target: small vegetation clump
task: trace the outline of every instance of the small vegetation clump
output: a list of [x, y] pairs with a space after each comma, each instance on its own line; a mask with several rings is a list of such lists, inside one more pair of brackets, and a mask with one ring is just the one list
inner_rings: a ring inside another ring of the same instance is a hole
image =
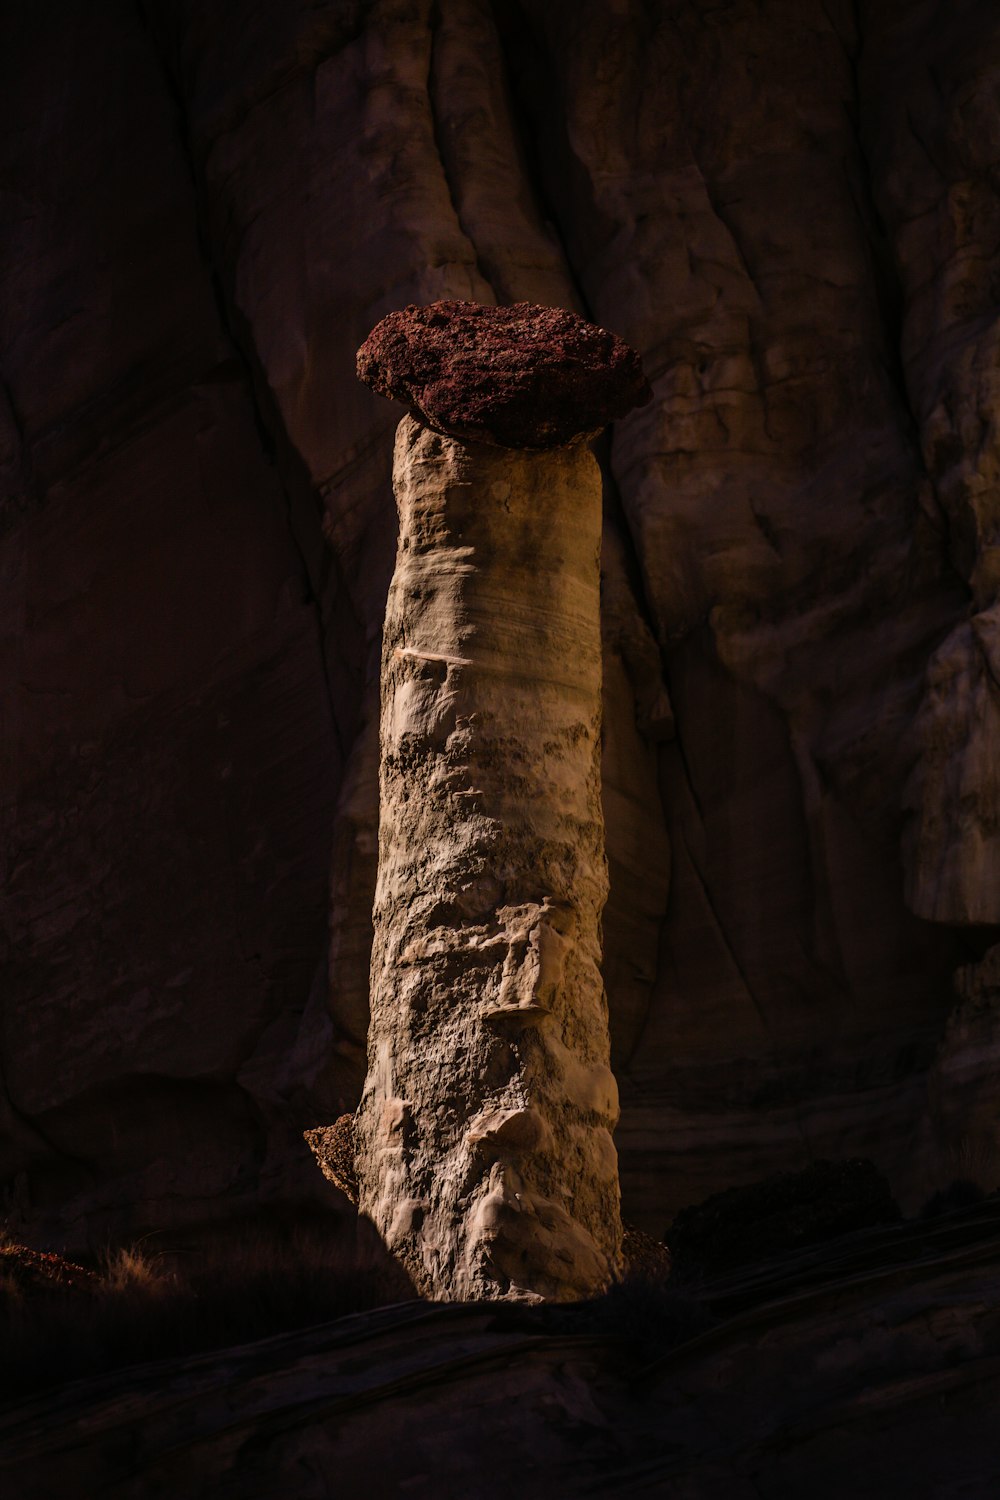
[[6, 1243], [0, 1247], [0, 1399], [11, 1402], [79, 1377], [96, 1375], [131, 1363], [222, 1348], [313, 1325], [413, 1296], [409, 1282], [375, 1253], [367, 1257], [326, 1229], [302, 1226], [283, 1234], [259, 1229], [183, 1254], [157, 1254], [137, 1246], [110, 1251], [93, 1270], [58, 1257]]

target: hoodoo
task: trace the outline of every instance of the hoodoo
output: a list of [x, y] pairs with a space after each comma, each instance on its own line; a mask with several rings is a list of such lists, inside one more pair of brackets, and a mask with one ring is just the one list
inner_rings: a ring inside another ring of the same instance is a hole
[[500, 308], [445, 302], [392, 314], [381, 322], [358, 353], [359, 374], [368, 384], [410, 407], [397, 432], [394, 467], [400, 543], [386, 610], [382, 665], [379, 869], [374, 913], [368, 1077], [355, 1123], [360, 1206], [424, 1293], [439, 1298], [580, 1298], [600, 1289], [621, 1264], [618, 1164], [611, 1135], [618, 1112], [601, 969], [600, 920], [608, 888], [600, 791], [601, 646], [600, 617], [601, 477], [584, 439], [649, 396], [637, 355], [617, 338], [568, 312], [524, 304]]

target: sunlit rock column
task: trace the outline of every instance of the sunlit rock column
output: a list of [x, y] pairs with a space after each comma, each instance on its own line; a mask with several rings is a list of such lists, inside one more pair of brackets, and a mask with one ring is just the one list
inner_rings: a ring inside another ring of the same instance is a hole
[[451, 301], [390, 315], [359, 351], [359, 373], [373, 388], [410, 406], [397, 431], [393, 474], [400, 523], [397, 564], [387, 603], [382, 664], [379, 870], [374, 912], [368, 1078], [355, 1125], [360, 1205], [423, 1292], [438, 1298], [580, 1298], [599, 1290], [621, 1265], [618, 1164], [611, 1134], [618, 1114], [600, 962], [600, 923], [607, 887], [599, 777], [601, 697], [600, 580], [601, 478], [584, 438], [647, 396], [637, 356], [617, 339], [571, 314], [522, 304], [502, 309]]

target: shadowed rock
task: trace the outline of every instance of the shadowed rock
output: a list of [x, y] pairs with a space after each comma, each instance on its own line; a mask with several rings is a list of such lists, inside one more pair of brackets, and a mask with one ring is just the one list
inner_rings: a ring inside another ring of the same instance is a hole
[[778, 1174], [763, 1181], [727, 1189], [681, 1211], [670, 1226], [668, 1239], [674, 1264], [685, 1273], [711, 1274], [872, 1227], [896, 1223], [901, 1217], [887, 1181], [869, 1159], [854, 1159], [840, 1162], [816, 1161], [802, 1171]]
[[438, 431], [454, 437], [510, 448], [541, 449], [563, 446], [602, 429], [608, 423], [650, 400], [652, 394], [636, 352], [613, 334], [566, 310], [523, 303], [500, 307], [450, 300], [391, 313], [376, 326], [357, 354], [358, 376], [377, 393], [402, 402], [416, 418]]

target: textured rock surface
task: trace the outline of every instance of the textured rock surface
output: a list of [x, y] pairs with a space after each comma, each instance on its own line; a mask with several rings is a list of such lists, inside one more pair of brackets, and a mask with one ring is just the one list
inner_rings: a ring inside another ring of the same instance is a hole
[[915, 912], [934, 921], [996, 924], [1000, 910], [1000, 795], [995, 748], [1000, 730], [1000, 540], [1000, 326], [997, 315], [1000, 281], [995, 250], [1000, 229], [1000, 115], [996, 104], [1000, 75], [1000, 35], [995, 17], [983, 3], [964, 3], [938, 16], [926, 5], [912, 9], [895, 0], [873, 8], [862, 81], [878, 79], [880, 87], [866, 89], [862, 125], [876, 176], [876, 199], [899, 270], [902, 298], [899, 346], [901, 369], [929, 489], [951, 562], [968, 589], [969, 605], [927, 664], [924, 695], [916, 725], [916, 761], [907, 799], [910, 814], [904, 846], [908, 897]]
[[[305, 1132], [305, 1137], [325, 1177], [356, 1204], [358, 1196], [354, 1115], [345, 1115], [329, 1126], [316, 1127]], [[669, 1276], [672, 1264], [670, 1251], [664, 1242], [624, 1222], [622, 1228], [623, 1273], [625, 1277], [636, 1276], [655, 1283], [664, 1284]]]
[[280, 479], [255, 418], [250, 376], [217, 306], [199, 238], [195, 187], [156, 55], [135, 6], [112, 3], [95, 15], [55, 4], [18, 16], [4, 53], [4, 104], [17, 124], [4, 130], [2, 363], [5, 446], [0, 553], [0, 860], [3, 866], [0, 1158], [4, 1215], [37, 1235], [77, 1243], [234, 1213], [265, 1195], [287, 1201], [304, 1192], [310, 1157], [275, 1108], [276, 1066], [293, 1038], [312, 975], [324, 961], [328, 864], [338, 758], [317, 624]]
[[357, 1204], [359, 1188], [357, 1173], [355, 1127], [353, 1114], [342, 1116], [331, 1125], [314, 1127], [305, 1132], [305, 1139], [315, 1156], [324, 1176], [349, 1198], [352, 1203]]
[[247, 1500], [270, 1500], [293, 1480], [300, 1500], [326, 1500], [345, 1493], [545, 1500], [552, 1496], [683, 1496], [687, 1500], [840, 1500], [846, 1494], [870, 1500], [901, 1492], [918, 1500], [993, 1500], [1000, 1480], [995, 1417], [1000, 1384], [1000, 1319], [995, 1298], [996, 1222], [974, 1234], [958, 1225], [841, 1244], [835, 1266], [799, 1262], [703, 1289], [720, 1318], [716, 1327], [677, 1346], [677, 1309], [666, 1299], [620, 1300], [602, 1321], [586, 1309], [403, 1305], [198, 1358], [160, 1361], [30, 1401], [0, 1416], [0, 1483], [19, 1500], [45, 1500], [64, 1493], [203, 1500], [228, 1492]]
[[514, 448], [539, 449], [565, 445], [585, 434], [596, 434], [610, 422], [652, 399], [636, 353], [615, 336], [570, 312], [523, 303], [502, 307], [447, 300], [390, 314], [378, 324], [357, 353], [357, 375], [378, 394], [400, 401], [422, 422], [447, 435]]
[[949, 1185], [956, 1182], [971, 1184], [986, 1192], [994, 1192], [1000, 1182], [1000, 1123], [997, 1082], [1000, 1071], [1000, 947], [991, 948], [980, 963], [961, 968], [956, 975], [955, 1001], [928, 1077], [929, 1108], [918, 1152], [926, 1163], [927, 1186]]
[[[355, 1108], [363, 1077], [376, 846], [378, 640], [396, 533], [388, 470], [394, 412], [355, 381], [354, 350], [391, 309], [446, 298], [562, 305], [617, 331], [643, 355], [655, 400], [621, 421], [599, 452], [604, 470], [605, 811], [611, 888], [605, 915], [605, 969], [622, 1112], [618, 1141], [626, 1213], [656, 1234], [686, 1201], [820, 1156], [873, 1156], [906, 1206], [929, 1194], [940, 1074], [930, 1074], [953, 1005], [952, 976], [997, 940], [995, 618], [997, 85], [1000, 21], [992, 1], [829, 0], [581, 6], [573, 0], [286, 0], [111, 0], [98, 8], [44, 0], [17, 8], [2, 49], [0, 539], [0, 843], [5, 863], [0, 1176], [25, 1228], [77, 1240], [209, 1214], [296, 1185], [286, 1133]], [[961, 1097], [947, 1105], [948, 1141], [962, 1134]]]
[[379, 859], [374, 915], [368, 1076], [355, 1124], [360, 1207], [419, 1287], [439, 1299], [543, 1296], [558, 1301], [595, 1293], [621, 1265], [618, 1163], [611, 1136], [619, 1114], [600, 961], [600, 919], [608, 888], [600, 788], [600, 471], [585, 446], [534, 454], [457, 441], [406, 417], [399, 426], [393, 463], [400, 536], [383, 637]]

